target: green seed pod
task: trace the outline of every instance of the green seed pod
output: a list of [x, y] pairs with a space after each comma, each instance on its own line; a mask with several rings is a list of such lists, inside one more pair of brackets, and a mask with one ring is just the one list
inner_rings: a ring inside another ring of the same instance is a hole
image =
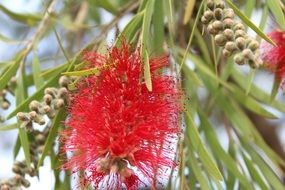
[[212, 23], [214, 29], [218, 31], [223, 30], [224, 26], [222, 22], [217, 20]]
[[225, 49], [231, 52], [234, 52], [237, 48], [235, 42], [231, 41], [228, 41], [225, 46]]
[[245, 37], [246, 35], [245, 31], [243, 30], [239, 30], [241, 29], [235, 31], [235, 38], [241, 37]]
[[235, 63], [236, 63], [240, 65], [241, 65], [245, 64], [245, 60], [243, 54], [241, 53], [239, 53], [235, 55], [234, 58]]
[[257, 50], [259, 48], [259, 44], [256, 40], [253, 40], [248, 44], [248, 48], [252, 50], [253, 51]]
[[246, 41], [245, 38], [241, 37], [238, 37], [235, 41], [237, 47], [241, 50], [243, 50], [244, 49], [246, 45]]
[[223, 20], [224, 27], [230, 29], [232, 28], [234, 24], [234, 20], [230, 18], [227, 18]]
[[218, 20], [224, 19], [223, 18], [223, 10], [220, 8], [215, 8], [214, 13], [215, 18]]
[[207, 4], [206, 4], [209, 9], [212, 10], [215, 8], [215, 4], [214, 0], [207, 0]]
[[214, 13], [210, 10], [206, 10], [203, 15], [207, 21], [208, 19], [209, 23], [214, 17]]
[[243, 55], [246, 59], [250, 60], [254, 60], [254, 54], [253, 53], [250, 49], [246, 48], [248, 49], [244, 49], [242, 52]]
[[214, 29], [212, 24], [209, 24], [207, 28], [208, 31], [211, 35], [215, 35], [219, 33], [219, 31], [218, 31], [215, 29]]
[[234, 34], [233, 30], [229, 29], [225, 29], [223, 33], [228, 40], [233, 40], [234, 36]]
[[222, 49], [224, 50], [222, 52], [225, 57], [230, 57], [232, 54], [232, 52], [226, 49]]
[[228, 8], [223, 10], [224, 19], [228, 18], [233, 19], [234, 19], [235, 15], [234, 11], [232, 10], [234, 9]]
[[219, 46], [224, 46], [227, 40], [227, 39], [223, 34], [219, 34], [215, 36], [215, 43]]
[[241, 23], [236, 23], [233, 28], [235, 30], [233, 31], [240, 30], [245, 30], [245, 28], [243, 24]]

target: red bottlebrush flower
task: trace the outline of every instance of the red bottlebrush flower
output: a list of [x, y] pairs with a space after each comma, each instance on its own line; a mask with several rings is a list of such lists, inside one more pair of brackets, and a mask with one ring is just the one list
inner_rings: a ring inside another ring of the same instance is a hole
[[97, 189], [138, 189], [140, 185], [149, 185], [153, 187], [157, 177], [162, 178], [166, 177], [165, 170], [174, 167], [175, 145], [179, 131], [181, 104], [181, 91], [177, 82], [174, 77], [159, 72], [160, 69], [168, 65], [169, 56], [165, 56], [149, 60], [151, 70], [153, 91], [148, 91], [145, 84], [142, 79], [142, 69], [143, 65], [141, 56], [138, 50], [131, 51], [130, 45], [123, 43], [120, 48], [112, 47], [107, 55], [102, 55], [92, 52], [86, 53], [85, 59], [92, 66], [102, 68], [99, 75], [90, 75], [80, 82], [79, 82], [77, 91], [73, 94], [69, 108], [69, 118], [66, 122], [67, 129], [64, 131], [62, 136], [65, 143], [63, 150], [65, 152], [73, 152], [73, 154], [67, 161], [63, 168], [71, 169], [75, 172], [80, 171], [85, 171], [84, 178], [85, 182], [92, 185]]
[[285, 32], [283, 31], [274, 31], [268, 34], [268, 36], [276, 43], [276, 47], [264, 41], [261, 44], [261, 55], [266, 67], [276, 75], [277, 79], [281, 80], [282, 84], [281, 83], [282, 87], [284, 84], [285, 70]]

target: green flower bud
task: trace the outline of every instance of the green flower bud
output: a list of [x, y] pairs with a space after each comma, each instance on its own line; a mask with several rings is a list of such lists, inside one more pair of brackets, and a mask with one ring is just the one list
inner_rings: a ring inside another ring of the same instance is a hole
[[207, 21], [211, 21], [214, 17], [214, 13], [211, 11], [210, 10], [206, 10], [203, 15]]
[[225, 29], [223, 33], [226, 37], [228, 40], [232, 40], [234, 38], [234, 34], [233, 30], [229, 29]]
[[220, 46], [224, 46], [227, 40], [227, 39], [223, 34], [219, 34], [215, 36], [215, 43]]
[[235, 51], [237, 48], [235, 42], [231, 41], [228, 41], [225, 46], [225, 49], [231, 52]]
[[227, 18], [223, 20], [224, 27], [230, 29], [231, 29], [234, 24], [234, 20], [230, 18]]
[[225, 8], [225, 4], [224, 1], [220, 1], [216, 3], [216, 8], [219, 8], [224, 9]]
[[225, 57], [228, 57], [232, 55], [232, 52], [226, 49], [225, 50], [224, 48], [222, 52]]
[[250, 49], [246, 48], [248, 49], [244, 49], [242, 52], [243, 55], [246, 59], [250, 60], [254, 60], [254, 54], [253, 53]]
[[207, 0], [207, 4], [206, 4], [209, 9], [212, 10], [215, 8], [215, 4], [214, 0]]
[[235, 14], [233, 10], [234, 9], [228, 8], [223, 10], [224, 18], [224, 19], [228, 18], [233, 19], [235, 16]]
[[238, 30], [236, 30], [235, 33], [235, 38], [241, 37], [245, 37], [246, 35], [245, 31], [240, 29]]
[[253, 40], [248, 44], [248, 48], [252, 50], [253, 51], [257, 50], [259, 48], [259, 44], [256, 40]]
[[244, 49], [246, 45], [246, 41], [245, 38], [241, 37], [238, 37], [235, 41], [236, 44], [239, 49], [242, 50]]
[[245, 28], [243, 24], [241, 23], [236, 23], [233, 28], [235, 30], [233, 31], [240, 30], [245, 30]]
[[223, 30], [224, 26], [222, 22], [217, 20], [212, 23], [214, 29], [218, 31]]
[[221, 20], [223, 17], [223, 10], [220, 8], [216, 8], [214, 11], [214, 15], [217, 20]]
[[219, 33], [219, 31], [215, 29], [214, 29], [212, 24], [209, 24], [207, 28], [208, 32], [213, 35], [215, 35]]
[[245, 64], [245, 60], [243, 54], [241, 53], [239, 53], [235, 55], [234, 58], [235, 63], [236, 63], [240, 65], [241, 65]]

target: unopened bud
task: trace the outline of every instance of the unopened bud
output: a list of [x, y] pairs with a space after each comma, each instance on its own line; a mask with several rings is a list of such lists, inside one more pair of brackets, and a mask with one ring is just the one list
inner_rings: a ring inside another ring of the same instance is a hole
[[5, 102], [4, 100], [1, 104], [1, 108], [5, 110], [9, 108], [10, 107], [10, 103], [9, 102], [5, 100]]
[[235, 63], [240, 64], [238, 65], [243, 65], [245, 62], [244, 55], [243, 57], [242, 53], [239, 53], [235, 55], [234, 58]]
[[221, 20], [223, 17], [223, 10], [220, 8], [216, 8], [214, 11], [214, 15], [217, 20]]
[[233, 31], [240, 30], [245, 30], [245, 28], [243, 24], [241, 23], [237, 23], [235, 24], [233, 29], [235, 30]]
[[209, 9], [212, 10], [215, 8], [215, 4], [214, 0], [207, 0], [207, 4], [206, 4]]
[[245, 37], [246, 35], [245, 31], [243, 30], [239, 30], [241, 29], [235, 31], [235, 38], [241, 37]]
[[231, 18], [227, 18], [223, 20], [224, 28], [226, 28], [231, 29], [234, 24], [234, 20], [231, 19]]
[[223, 34], [219, 34], [215, 36], [215, 43], [220, 46], [224, 46], [227, 40], [225, 36]]
[[242, 53], [246, 59], [253, 60], [254, 59], [254, 55], [252, 51], [251, 50], [247, 48], [248, 49], [244, 49], [242, 52]]
[[209, 24], [207, 28], [207, 29], [210, 34], [214, 35], [218, 34], [219, 31], [215, 30], [217, 29], [214, 29], [212, 24]]
[[225, 29], [223, 33], [228, 40], [232, 40], [234, 36], [234, 34], [233, 30], [229, 29]]
[[236, 44], [232, 41], [228, 41], [225, 46], [225, 49], [231, 52], [232, 52], [237, 49]]
[[219, 31], [222, 30], [223, 30], [224, 26], [222, 22], [217, 20], [212, 23], [214, 29]]
[[224, 9], [225, 7], [225, 3], [222, 1], [220, 1], [216, 3], [216, 8], [219, 8]]
[[23, 121], [29, 121], [30, 120], [28, 116], [24, 113], [22, 112], [18, 112], [17, 115], [18, 120]]
[[45, 103], [49, 105], [51, 102], [53, 98], [52, 95], [48, 94], [45, 94], [44, 97], [44, 101], [47, 102]]
[[202, 16], [201, 18], [201, 22], [205, 25], [207, 25], [209, 22], [209, 20], [204, 17], [206, 16]]
[[249, 43], [248, 48], [251, 49], [253, 51], [257, 50], [259, 47], [259, 43], [255, 40], [253, 40]]
[[228, 57], [232, 55], [232, 51], [226, 50], [228, 49], [223, 49], [223, 51], [222, 52], [225, 57]]
[[238, 37], [235, 41], [238, 48], [241, 50], [245, 48], [246, 42], [245, 38], [241, 37]]
[[223, 10], [224, 15], [224, 19], [228, 18], [233, 19], [235, 15], [234, 11], [232, 10], [234, 9], [228, 8]]
[[35, 111], [37, 112], [39, 109], [41, 105], [40, 102], [39, 102], [35, 100], [33, 100], [29, 105], [30, 110]]
[[211, 21], [214, 17], [214, 13], [212, 11], [208, 10], [206, 10], [203, 15], [204, 15], [204, 16], [207, 21]]

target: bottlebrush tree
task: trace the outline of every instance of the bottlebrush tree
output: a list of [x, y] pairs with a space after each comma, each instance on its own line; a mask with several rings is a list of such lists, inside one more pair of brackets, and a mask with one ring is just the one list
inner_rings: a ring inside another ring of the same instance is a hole
[[[38, 13], [17, 12], [6, 3], [0, 4], [0, 9], [3, 16], [1, 24], [8, 32], [0, 35], [1, 45], [4, 50], [1, 54], [0, 73], [0, 102], [1, 112], [0, 135], [16, 134], [16, 138], [9, 138], [16, 145], [9, 151], [14, 154], [14, 163], [10, 167], [12, 172], [5, 172], [0, 180], [0, 190], [36, 189], [34, 179], [44, 182], [46, 177], [40, 171], [48, 167], [46, 163], [50, 162], [51, 168], [50, 178], [54, 179], [54, 184], [49, 184], [54, 189], [62, 190], [75, 189], [200, 189], [204, 190], [213, 189], [285, 189], [285, 165], [284, 132], [280, 126], [285, 113], [284, 92], [285, 33], [284, 0], [273, 0], [269, 1], [193, 0], [99, 0], [67, 1], [51, 0], [39, 2], [37, 7]], [[40, 189], [48, 189], [44, 185]], [[1, 162], [0, 166], [8, 165]]]

